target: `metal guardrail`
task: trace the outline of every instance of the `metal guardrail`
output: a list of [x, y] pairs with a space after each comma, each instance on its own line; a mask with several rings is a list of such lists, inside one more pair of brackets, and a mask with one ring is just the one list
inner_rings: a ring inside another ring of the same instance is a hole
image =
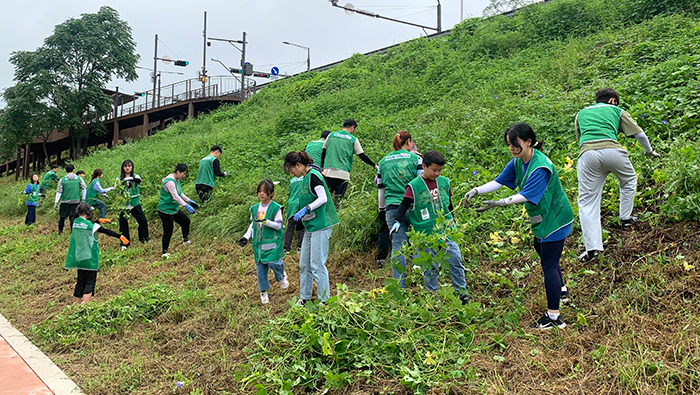
[[[209, 97], [235, 96], [240, 94], [240, 80], [232, 76], [211, 76], [203, 88], [200, 79], [194, 78], [157, 88], [155, 100], [153, 90], [143, 92], [143, 96], [139, 96], [136, 100], [123, 104], [117, 105], [116, 117], [126, 116], [181, 102]], [[248, 79], [246, 82], [246, 98], [255, 93], [255, 81]], [[103, 119], [108, 120], [114, 118], [114, 111]]]

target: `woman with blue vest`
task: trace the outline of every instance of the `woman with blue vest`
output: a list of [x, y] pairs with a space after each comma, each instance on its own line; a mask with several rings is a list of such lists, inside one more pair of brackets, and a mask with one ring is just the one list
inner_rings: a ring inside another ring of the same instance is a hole
[[322, 303], [330, 298], [330, 290], [328, 272], [325, 265], [327, 260], [332, 227], [338, 223], [338, 216], [323, 175], [309, 165], [314, 161], [304, 150], [300, 152], [290, 152], [285, 156], [284, 163], [285, 169], [296, 177], [303, 177], [299, 194], [299, 211], [292, 217], [296, 222], [301, 221], [306, 231], [303, 241], [300, 259], [300, 298], [297, 304], [303, 305], [311, 299], [314, 279], [317, 284], [317, 296]]
[[180, 206], [184, 206], [191, 215], [198, 206], [194, 201], [190, 199], [182, 192], [180, 180], [184, 178], [188, 170], [187, 164], [179, 163], [172, 173], [163, 178], [160, 193], [158, 207], [158, 212], [163, 224], [162, 249], [162, 258], [169, 258], [168, 250], [174, 227], [174, 222], [181, 226], [183, 241], [183, 246], [191, 244], [189, 238], [190, 218], [180, 210]]
[[25, 189], [22, 193], [28, 196], [26, 198], [27, 214], [25, 220], [25, 225], [32, 225], [36, 220], [36, 210], [38, 203], [39, 197], [44, 195], [40, 192], [39, 177], [35, 173], [32, 177], [31, 182]]
[[534, 236], [534, 247], [540, 257], [543, 270], [548, 309], [540, 319], [530, 326], [541, 330], [548, 330], [554, 327], [562, 328], [567, 327], [559, 313], [560, 302], [568, 303], [569, 299], [568, 291], [564, 284], [560, 267], [560, 260], [565, 240], [572, 232], [573, 212], [567, 196], [561, 185], [557, 170], [549, 158], [539, 151], [543, 143], [537, 140], [533, 129], [527, 123], [517, 123], [504, 133], [504, 139], [509, 148], [513, 158], [495, 180], [471, 190], [464, 197], [465, 204], [479, 194], [493, 192], [505, 185], [511, 189], [519, 188], [519, 193], [497, 201], [489, 200], [482, 202], [483, 206], [475, 211], [484, 212], [492, 208], [515, 204], [525, 204]]
[[106, 218], [107, 212], [107, 208], [105, 203], [101, 200], [96, 197], [100, 194], [106, 197], [108, 192], [115, 188], [111, 187], [105, 189], [100, 185], [100, 180], [103, 176], [103, 170], [98, 168], [94, 170], [90, 184], [88, 186], [86, 194], [86, 202], [99, 211], [99, 218]]

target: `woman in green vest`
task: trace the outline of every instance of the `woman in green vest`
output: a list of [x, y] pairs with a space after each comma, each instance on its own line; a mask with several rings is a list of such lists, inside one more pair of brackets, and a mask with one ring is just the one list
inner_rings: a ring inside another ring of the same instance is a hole
[[35, 173], [32, 177], [31, 182], [25, 189], [22, 193], [28, 196], [26, 198], [27, 214], [25, 220], [25, 225], [32, 225], [36, 220], [36, 210], [38, 203], [39, 197], [43, 195], [40, 191], [39, 178]]
[[99, 169], [95, 169], [92, 175], [91, 181], [87, 188], [86, 197], [86, 202], [99, 211], [99, 218], [106, 218], [107, 212], [107, 208], [105, 203], [101, 200], [97, 199], [98, 193], [108, 198], [107, 193], [115, 188], [110, 187], [105, 189], [103, 189], [100, 183], [100, 179], [103, 177], [103, 173], [102, 169], [97, 168]]
[[180, 180], [184, 178], [188, 170], [188, 166], [184, 163], [180, 163], [175, 167], [173, 172], [162, 179], [162, 184], [159, 197], [158, 212], [163, 225], [162, 248], [162, 257], [167, 258], [170, 256], [168, 252], [170, 242], [174, 228], [174, 222], [181, 226], [183, 241], [183, 247], [191, 244], [189, 239], [190, 223], [189, 217], [180, 210], [180, 206], [184, 206], [191, 215], [198, 206], [194, 201], [190, 199], [182, 192]]
[[[378, 205], [380, 210], [385, 209], [387, 233], [389, 228], [393, 227], [395, 223], [399, 223], [398, 229], [391, 234], [392, 256], [392, 270], [393, 278], [398, 279], [400, 287], [405, 287], [406, 269], [406, 260], [399, 252], [402, 245], [406, 244], [408, 239], [406, 234], [410, 220], [406, 215], [402, 218], [397, 218], [397, 214], [407, 187], [410, 182], [423, 173], [422, 158], [417, 154], [410, 152], [413, 146], [411, 136], [408, 131], [402, 130], [395, 135], [392, 142], [394, 151], [390, 153], [380, 160], [377, 177], [378, 191]], [[402, 266], [404, 270], [398, 271], [394, 264]]]
[[483, 206], [475, 211], [483, 212], [495, 207], [500, 207], [512, 204], [525, 204], [534, 236], [534, 247], [541, 259], [541, 265], [543, 270], [548, 309], [540, 319], [530, 326], [542, 330], [548, 330], [554, 327], [562, 328], [566, 327], [559, 311], [560, 303], [569, 303], [569, 293], [563, 281], [560, 266], [560, 260], [565, 240], [572, 232], [573, 212], [567, 196], [561, 185], [557, 170], [549, 158], [539, 151], [543, 143], [537, 140], [533, 129], [527, 123], [517, 123], [504, 133], [504, 139], [513, 157], [502, 172], [495, 180], [471, 190], [465, 196], [464, 201], [467, 202], [479, 194], [493, 192], [505, 185], [511, 189], [519, 188], [519, 193], [503, 199], [483, 201]]
[[303, 305], [311, 299], [314, 279], [317, 285], [317, 295], [322, 303], [330, 298], [330, 290], [328, 272], [325, 264], [327, 260], [332, 227], [339, 222], [336, 210], [324, 178], [320, 172], [310, 166], [314, 160], [304, 151], [290, 152], [285, 156], [284, 163], [285, 169], [296, 177], [303, 177], [299, 198], [300, 209], [293, 217], [294, 221], [301, 221], [306, 231], [302, 245], [300, 260], [300, 298], [297, 304]]
[[289, 193], [287, 213], [287, 226], [284, 233], [284, 252], [289, 254], [291, 250], [291, 246], [295, 231], [297, 234], [297, 252], [300, 252], [303, 243], [304, 231], [299, 223], [300, 230], [297, 230], [297, 224], [294, 220], [293, 217], [300, 208], [299, 203], [299, 195], [301, 188], [302, 177], [294, 177], [290, 180], [289, 189]]
[[[120, 174], [115, 181], [115, 188], [118, 183], [122, 183], [124, 193], [126, 194], [127, 202], [125, 208], [126, 213], [135, 218], [138, 224], [138, 235], [140, 243], [145, 243], [149, 241], [149, 232], [147, 220], [140, 203], [140, 189], [141, 179], [139, 175], [134, 173], [134, 165], [132, 161], [127, 159], [122, 164]], [[119, 217], [119, 231], [129, 239], [130, 239], [129, 225], [127, 216], [124, 211], [121, 211]], [[123, 250], [127, 246], [122, 246]]]
[[246, 233], [238, 242], [241, 247], [245, 246], [251, 238], [256, 267], [258, 287], [263, 305], [269, 303], [269, 297], [267, 291], [270, 287], [268, 276], [268, 270], [272, 269], [276, 281], [280, 283], [280, 289], [286, 289], [289, 285], [287, 275], [284, 269], [283, 232], [283, 207], [272, 200], [274, 193], [274, 183], [269, 178], [260, 182], [257, 189], [257, 195], [260, 202], [250, 207], [250, 217], [251, 223]]
[[72, 226], [69, 248], [65, 264], [65, 269], [77, 269], [77, 280], [74, 292], [75, 301], [79, 304], [89, 302], [94, 292], [96, 281], [96, 276], [99, 266], [99, 256], [100, 250], [96, 233], [102, 233], [112, 237], [119, 238], [122, 244], [129, 245], [129, 240], [118, 233], [102, 227], [97, 223], [93, 223], [93, 214], [90, 205], [85, 202], [81, 202], [76, 209], [76, 213], [77, 217]]

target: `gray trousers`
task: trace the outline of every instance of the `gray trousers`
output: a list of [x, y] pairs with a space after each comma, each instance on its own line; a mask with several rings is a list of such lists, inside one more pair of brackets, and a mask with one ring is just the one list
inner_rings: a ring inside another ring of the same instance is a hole
[[626, 151], [612, 148], [585, 151], [578, 159], [577, 170], [579, 190], [578, 202], [579, 208], [579, 214], [586, 251], [603, 251], [602, 232], [600, 216], [600, 206], [603, 189], [607, 175], [612, 173], [618, 178], [620, 185], [620, 219], [625, 220], [630, 218], [632, 212], [637, 183], [636, 174]]

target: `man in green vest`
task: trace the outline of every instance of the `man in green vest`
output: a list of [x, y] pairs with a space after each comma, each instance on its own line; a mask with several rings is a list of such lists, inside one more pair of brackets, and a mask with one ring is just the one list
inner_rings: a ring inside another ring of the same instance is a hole
[[328, 130], [324, 130], [321, 134], [321, 138], [310, 142], [306, 144], [305, 150], [313, 160], [313, 163], [319, 166], [321, 165], [323, 150], [326, 139], [331, 132]]
[[579, 190], [578, 200], [580, 221], [586, 249], [579, 257], [580, 262], [592, 261], [603, 249], [600, 210], [601, 198], [607, 174], [613, 173], [618, 179], [620, 184], [620, 221], [623, 228], [630, 226], [637, 220], [632, 214], [637, 182], [636, 174], [625, 149], [618, 141], [618, 134], [623, 132], [626, 137], [635, 137], [644, 149], [646, 155], [652, 157], [660, 156], [650, 145], [648, 138], [628, 112], [618, 107], [620, 99], [619, 94], [610, 88], [603, 88], [596, 93], [596, 104], [581, 110], [575, 118], [576, 137], [580, 150], [577, 167]]
[[[396, 215], [397, 221], [391, 226], [390, 234], [397, 233], [408, 210], [411, 227], [416, 232], [422, 232], [428, 235], [441, 231], [436, 228], [437, 220], [441, 213], [447, 221], [453, 219], [452, 213], [453, 209], [451, 188], [449, 179], [441, 175], [445, 162], [444, 156], [438, 151], [429, 151], [424, 154], [422, 161], [423, 172], [407, 185]], [[470, 299], [467, 293], [463, 262], [459, 246], [453, 241], [447, 239], [446, 246], [447, 259], [451, 279], [454, 291], [463, 304], [467, 304]], [[437, 263], [433, 263], [432, 267], [423, 273], [425, 287], [428, 291], [437, 292], [439, 287], [438, 280], [439, 267]], [[428, 248], [425, 253], [434, 256], [436, 251]], [[400, 280], [400, 286], [406, 285]]]
[[352, 118], [345, 120], [343, 126], [343, 130], [329, 134], [324, 144], [322, 153], [321, 164], [325, 180], [329, 190], [334, 197], [336, 205], [345, 195], [349, 183], [353, 160], [353, 155], [357, 155], [361, 160], [371, 166], [376, 168], [377, 166], [370, 158], [365, 155], [362, 147], [358, 139], [353, 135], [357, 127], [357, 122]]
[[44, 194], [46, 190], [51, 188], [58, 182], [59, 178], [56, 173], [60, 167], [56, 164], [52, 164], [50, 169], [44, 176], [40, 186], [40, 192]]
[[210, 150], [210, 154], [200, 160], [196, 181], [195, 189], [200, 198], [201, 202], [203, 203], [209, 199], [214, 188], [215, 184], [215, 177], [224, 177], [228, 174], [226, 172], [222, 172], [220, 167], [219, 158], [222, 153], [222, 148], [218, 145], [213, 145]]
[[86, 196], [86, 185], [84, 181], [74, 173], [74, 165], [69, 164], [64, 167], [67, 174], [58, 181], [57, 190], [55, 198], [54, 210], [57, 210], [60, 201], [58, 233], [62, 234], [66, 218], [69, 218], [71, 227], [72, 228], [76, 215], [75, 210], [79, 203], [85, 200]]

